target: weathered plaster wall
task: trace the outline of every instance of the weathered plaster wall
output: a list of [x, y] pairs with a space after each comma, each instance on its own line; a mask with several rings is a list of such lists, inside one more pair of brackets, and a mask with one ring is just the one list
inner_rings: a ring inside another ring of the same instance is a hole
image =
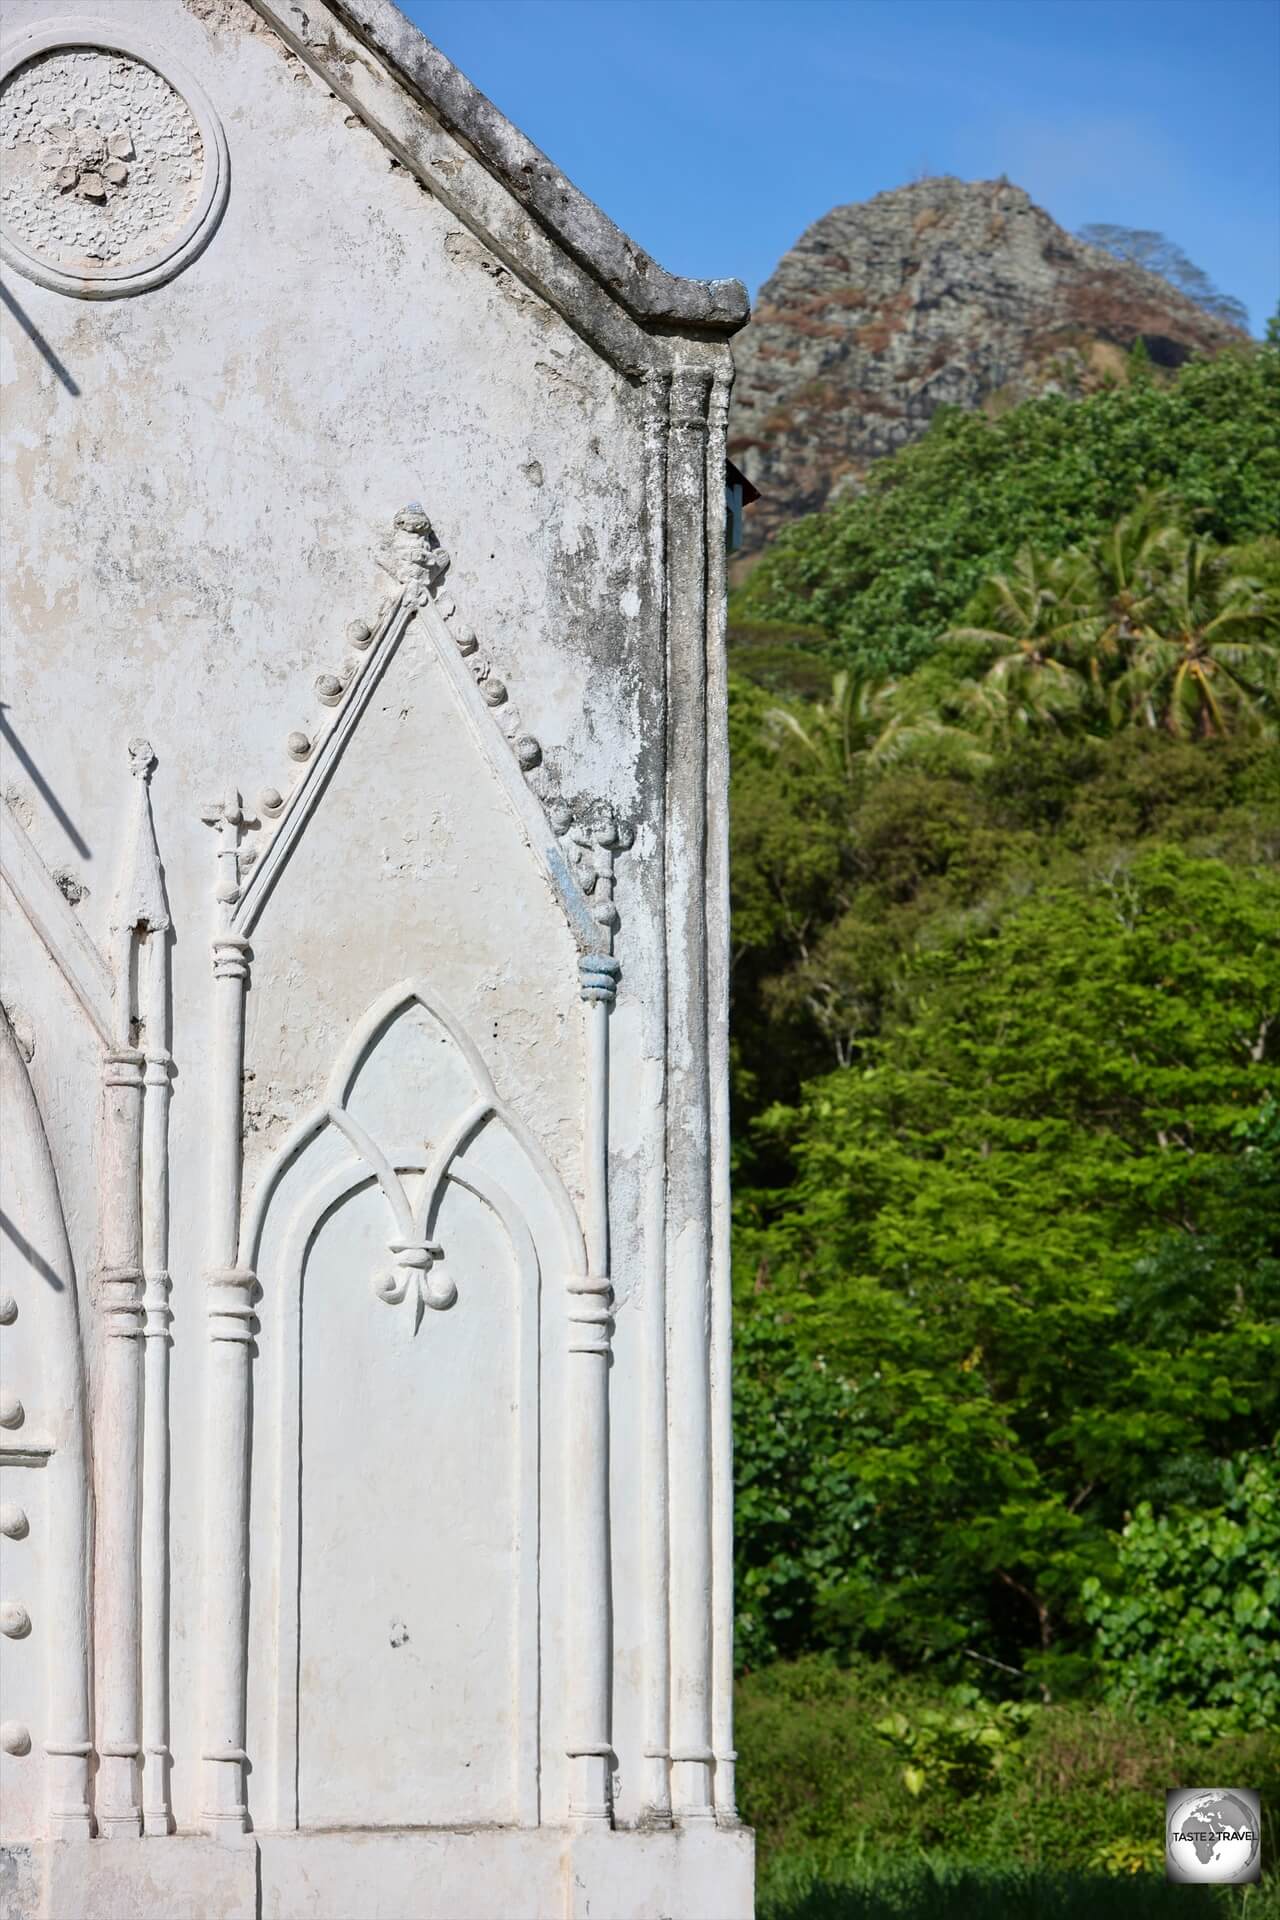
[[[326, 676], [356, 668], [349, 623], [378, 628], [393, 595], [392, 515], [419, 501], [451, 560], [433, 610], [409, 624], [250, 935], [252, 982], [245, 995], [243, 1205], [247, 1215], [290, 1130], [327, 1096], [334, 1063], [368, 1008], [396, 983], [421, 977], [471, 1039], [513, 1122], [534, 1140], [578, 1212], [592, 1256], [591, 1035], [577, 992], [577, 944], [513, 799], [509, 707], [477, 719], [451, 684], [439, 647], [469, 627], [540, 751], [533, 807], [560, 793], [581, 820], [606, 802], [635, 843], [616, 857], [621, 975], [605, 1058], [612, 1087], [607, 1184], [616, 1326], [608, 1377], [614, 1819], [632, 1825], [652, 1814], [655, 1368], [665, 1376], [663, 1197], [672, 1128], [705, 1159], [708, 1119], [666, 1109], [669, 861], [689, 862], [688, 913], [700, 914], [699, 849], [670, 833], [665, 345], [618, 321], [651, 353], [657, 388], [593, 346], [589, 316], [559, 311], [498, 257], [244, 0], [113, 0], [110, 25], [193, 75], [224, 129], [229, 192], [212, 237], [175, 276], [126, 298], [80, 299], [6, 268], [0, 318], [4, 799], [84, 930], [103, 953], [119, 951], [119, 880], [136, 838], [127, 742], [151, 743], [149, 798], [167, 899], [174, 1069], [167, 1145], [171, 1282], [168, 1588], [171, 1814], [181, 1831], [210, 1817], [202, 1760], [210, 1683], [210, 1449], [229, 1389], [206, 1315], [221, 1032], [211, 1014], [218, 832], [205, 816], [242, 794], [245, 845], [266, 847], [276, 812], [336, 719]], [[561, 1822], [573, 1793], [563, 1703], [580, 1683], [578, 1558], [560, 1487], [575, 1458], [596, 1446], [563, 1342], [572, 1255], [546, 1186], [496, 1126], [477, 1151], [476, 1174], [505, 1184], [529, 1219], [543, 1262], [534, 1326], [533, 1426], [519, 1345], [480, 1357], [517, 1411], [489, 1422], [467, 1387], [468, 1365], [423, 1364], [423, 1399], [407, 1401], [404, 1457], [387, 1472], [408, 1506], [449, 1448], [541, 1445], [531, 1535], [516, 1470], [499, 1477], [512, 1517], [476, 1534], [467, 1580], [488, 1552], [495, 1580], [518, 1562], [541, 1583], [534, 1620], [541, 1805], [532, 1817]], [[92, 1419], [112, 1423], [121, 1342], [107, 1338], [93, 1275], [111, 1260], [102, 1240], [101, 1048], [24, 914], [8, 898], [0, 985], [50, 1141], [79, 1295]], [[305, 1577], [275, 1556], [279, 1491], [309, 1458], [278, 1418], [290, 1351], [272, 1343], [277, 1301], [267, 1291], [298, 1189], [265, 1207], [248, 1568], [249, 1818], [266, 1831], [281, 1582]], [[430, 1059], [399, 1064], [378, 1097], [399, 1166], [414, 1179], [448, 1113], [429, 1118]], [[352, 1426], [351, 1446], [320, 1450], [310, 1470], [373, 1471], [360, 1430], [369, 1352], [346, 1382], [338, 1319], [304, 1368]], [[698, 477], [706, 426], [681, 481], [695, 570], [719, 512]], [[5, 41], [79, 16], [74, 0], [7, 0]], [[378, 1737], [349, 1719], [311, 1726], [307, 1764]], [[442, 190], [479, 163], [434, 130]], [[497, 1666], [528, 1670], [527, 1616], [498, 1608], [514, 1637]], [[395, 85], [343, 42], [339, 65], [353, 86]], [[722, 344], [688, 341], [704, 404]], [[504, 233], [548, 243], [505, 188]], [[384, 1526], [396, 1503], [380, 1488], [368, 1524]], [[427, 1344], [448, 1315], [395, 1337]], [[677, 1056], [705, 1103], [706, 1068]], [[405, 1824], [404, 1795], [391, 1794], [386, 1821]], [[360, 1477], [334, 1498], [359, 1508]]]

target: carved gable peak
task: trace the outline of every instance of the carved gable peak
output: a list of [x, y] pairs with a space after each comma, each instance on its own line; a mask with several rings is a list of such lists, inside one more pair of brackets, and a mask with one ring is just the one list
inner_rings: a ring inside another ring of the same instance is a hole
[[477, 741], [490, 761], [562, 906], [583, 954], [608, 954], [621, 921], [615, 899], [615, 863], [634, 843], [634, 827], [602, 800], [569, 801], [561, 792], [553, 758], [527, 726], [508, 685], [445, 585], [451, 557], [438, 539], [424, 507], [416, 501], [401, 509], [375, 548], [375, 559], [395, 583], [396, 591], [382, 602], [373, 622], [355, 618], [346, 628], [347, 653], [339, 665], [323, 668], [313, 683], [323, 717], [288, 734], [284, 749], [293, 766], [293, 784], [262, 786], [255, 817], [235, 790], [203, 809], [202, 818], [220, 831], [218, 897], [234, 926], [248, 934], [322, 796], [326, 782], [409, 625], [420, 616]]

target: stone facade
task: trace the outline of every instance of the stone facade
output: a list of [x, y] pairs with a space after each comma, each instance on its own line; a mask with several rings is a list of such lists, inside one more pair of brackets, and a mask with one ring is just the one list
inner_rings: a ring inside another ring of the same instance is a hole
[[119, 0], [87, 20], [71, 0], [8, 0], [0, 65], [4, 584], [2, 1053], [5, 1131], [0, 1431], [0, 1916], [349, 1920], [749, 1915], [753, 1858], [734, 1809], [727, 1172], [723, 470], [733, 334], [746, 317], [739, 285], [677, 281], [636, 250], [384, 0]]

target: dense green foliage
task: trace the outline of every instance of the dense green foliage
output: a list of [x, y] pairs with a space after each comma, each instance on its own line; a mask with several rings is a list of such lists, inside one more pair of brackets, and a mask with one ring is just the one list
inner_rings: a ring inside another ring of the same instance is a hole
[[[878, 471], [866, 494], [794, 529], [753, 574], [731, 658], [734, 997], [737, 1583], [743, 1801], [765, 1844], [761, 1912], [785, 1920], [900, 1914], [1168, 1912], [1156, 1880], [1162, 1789], [1193, 1774], [1272, 1780], [1280, 1763], [1280, 540], [1280, 352], [1273, 346], [1083, 401], [1038, 400], [998, 420], [951, 419]], [[1263, 1888], [1200, 1910], [1263, 1915], [1277, 1900]], [[824, 662], [814, 623], [837, 637]]]
[[1024, 546], [1009, 569], [992, 575], [970, 605], [964, 625], [941, 635], [934, 672], [918, 673], [880, 696], [919, 732], [921, 719], [934, 728], [936, 740], [978, 749], [1033, 731], [1102, 731], [1136, 725], [1190, 739], [1273, 732], [1280, 703], [1280, 597], [1269, 582], [1280, 565], [1280, 542], [1259, 540], [1243, 548], [1222, 548], [1179, 525], [1180, 508], [1170, 497], [1152, 494], [1087, 547], [1048, 557]]
[[[1259, 1734], [1233, 1734], [1197, 1749], [1184, 1718], [1173, 1709], [1136, 1727], [1127, 1714], [1092, 1704], [1024, 1708], [1021, 1727], [967, 1693], [944, 1700], [917, 1681], [861, 1658], [844, 1667], [811, 1658], [751, 1676], [738, 1686], [737, 1731], [744, 1812], [758, 1832], [760, 1920], [961, 1920], [1099, 1919], [1195, 1914], [1270, 1920], [1280, 1914], [1280, 1889], [1266, 1885], [1239, 1891], [1164, 1887], [1162, 1873], [1164, 1791], [1190, 1768], [1206, 1778], [1250, 1781], [1262, 1792], [1267, 1857], [1274, 1858], [1280, 1787], [1280, 1748]], [[923, 1733], [934, 1720], [969, 1725], [971, 1749], [984, 1727], [998, 1732], [1000, 1766], [969, 1766], [910, 1790], [896, 1741], [878, 1730], [887, 1721]]]
[[1261, 1729], [1280, 1727], [1280, 1474], [1274, 1452], [1225, 1464], [1216, 1503], [1157, 1515], [1149, 1501], [1142, 1502], [1120, 1538], [1117, 1565], [1108, 1584], [1089, 1578], [1082, 1588], [1086, 1617], [1095, 1624], [1100, 1659], [1110, 1696], [1119, 1704], [1149, 1715], [1174, 1698], [1191, 1709], [1195, 1726]]
[[1280, 352], [1265, 346], [1190, 365], [1169, 385], [1146, 376], [1083, 400], [1051, 394], [994, 418], [941, 411], [922, 441], [872, 468], [865, 490], [783, 531], [735, 599], [735, 616], [748, 621], [798, 622], [831, 635], [838, 656], [857, 668], [894, 673], [919, 665], [989, 574], [1010, 564], [1023, 544], [1053, 553], [1101, 533], [1151, 488], [1170, 488], [1180, 497], [1199, 531], [1222, 544], [1246, 541], [1280, 527]]
[[[782, 1614], [752, 1602], [779, 1579], [779, 1556], [752, 1532], [753, 1503], [777, 1456], [776, 1437], [747, 1423], [740, 1443], [743, 1653], [758, 1657], [811, 1645], [874, 1647], [913, 1665], [942, 1656], [1025, 1666], [1045, 1685], [1075, 1678], [1082, 1580], [1106, 1567], [1109, 1531], [1147, 1488], [1193, 1486], [1223, 1452], [1265, 1441], [1280, 1409], [1280, 1300], [1274, 1259], [1257, 1267], [1205, 1244], [1244, 1230], [1234, 1199], [1241, 1155], [1264, 1166], [1258, 1199], [1280, 1192], [1280, 1146], [1274, 1125], [1249, 1121], [1280, 1076], [1256, 1051], [1266, 1033], [1280, 943], [1280, 878], [1163, 846], [1122, 859], [1068, 863], [1027, 892], [930, 925], [930, 942], [904, 955], [890, 1013], [859, 1048], [859, 1065], [810, 1082], [798, 1104], [765, 1114], [759, 1128], [786, 1153], [793, 1176], [784, 1190], [744, 1196], [740, 1247], [757, 1288], [744, 1312], [744, 1403], [793, 1394], [814, 1437], [803, 1453], [803, 1481], [820, 1483], [826, 1525], [797, 1529], [807, 1566], [802, 1598], [791, 1570]], [[789, 1360], [752, 1378], [752, 1319], [787, 1316]], [[821, 1409], [799, 1362], [821, 1362]], [[1280, 1620], [1273, 1615], [1269, 1641], [1280, 1658]]]

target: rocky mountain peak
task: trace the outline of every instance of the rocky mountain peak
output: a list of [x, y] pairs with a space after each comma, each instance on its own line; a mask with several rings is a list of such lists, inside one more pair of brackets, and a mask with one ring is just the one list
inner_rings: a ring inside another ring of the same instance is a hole
[[917, 438], [941, 406], [997, 409], [1043, 391], [1088, 392], [1123, 370], [1125, 356], [1140, 336], [1156, 366], [1175, 367], [1195, 352], [1215, 352], [1245, 336], [1207, 313], [1160, 278], [1084, 243], [1062, 229], [1023, 189], [1005, 180], [974, 182], [939, 176], [831, 210], [804, 233], [762, 289], [751, 322], [734, 346], [738, 368], [729, 451], [764, 495], [748, 518], [747, 547], [758, 547], [783, 521], [816, 509], [841, 488], [856, 487], [872, 461]]

